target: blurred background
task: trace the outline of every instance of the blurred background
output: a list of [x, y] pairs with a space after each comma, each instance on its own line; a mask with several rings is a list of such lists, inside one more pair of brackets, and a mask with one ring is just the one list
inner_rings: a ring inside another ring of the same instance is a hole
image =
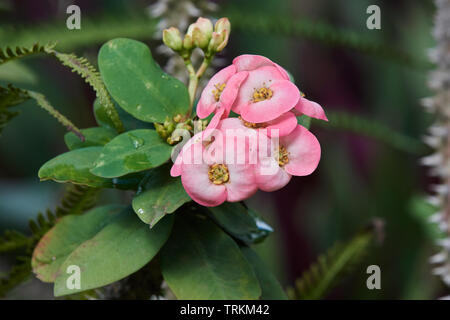
[[[293, 179], [284, 189], [271, 193], [258, 193], [248, 201], [248, 206], [260, 212], [276, 231], [256, 248], [284, 286], [290, 287], [315, 260], [338, 241], [347, 241], [377, 217], [384, 221], [383, 240], [368, 248], [363, 261], [333, 289], [327, 298], [338, 299], [434, 299], [449, 293], [438, 278], [432, 275], [428, 257], [435, 253], [434, 242], [439, 233], [427, 220], [434, 210], [424, 200], [431, 182], [418, 160], [431, 151], [420, 141], [433, 119], [421, 106], [420, 99], [428, 96], [427, 73], [432, 67], [427, 61], [427, 50], [435, 45], [431, 36], [434, 8], [431, 0], [333, 0], [298, 1], [292, 0], [223, 0], [219, 1], [193, 0], [128, 1], [122, 0], [69, 1], [65, 0], [0, 0], [0, 47], [57, 41], [57, 50], [87, 57], [94, 65], [100, 45], [113, 37], [127, 37], [146, 41], [164, 69], [182, 79], [186, 77], [177, 60], [161, 47], [160, 29], [174, 25], [182, 30], [198, 16], [217, 18], [228, 16], [233, 29], [228, 47], [216, 60], [214, 67], [218, 69], [229, 64], [235, 56], [247, 53], [264, 55], [286, 68], [309, 99], [320, 102], [329, 117], [330, 123], [312, 122], [310, 128], [322, 145], [322, 159], [318, 168], [311, 176]], [[47, 208], [54, 209], [62, 194], [64, 186], [51, 182], [39, 182], [37, 171], [43, 163], [66, 150], [63, 137], [66, 130], [30, 100], [17, 108], [21, 113], [4, 128], [0, 141], [0, 231], [8, 229], [28, 230], [28, 220]], [[83, 80], [51, 58], [35, 56], [0, 66], [0, 84], [12, 83], [19, 87], [43, 93], [55, 107], [81, 128], [95, 126], [92, 107], [95, 94]], [[52, 297], [52, 287], [32, 279], [9, 293], [7, 299], [46, 299]], [[81, 9], [81, 30], [68, 30], [66, 7], [76, 3]], [[366, 8], [373, 3], [381, 8], [381, 30], [368, 30]], [[367, 290], [367, 265], [381, 266], [381, 290]], [[0, 259], [0, 275], [8, 270], [13, 257], [2, 255]], [[117, 199], [115, 191], [110, 191], [104, 198]]]

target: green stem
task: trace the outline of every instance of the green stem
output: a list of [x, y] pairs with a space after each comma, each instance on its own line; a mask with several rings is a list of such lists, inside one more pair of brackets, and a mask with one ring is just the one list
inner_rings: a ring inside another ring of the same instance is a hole
[[187, 115], [188, 118], [191, 115], [194, 103], [199, 81], [209, 66], [212, 60], [213, 56], [205, 57], [201, 65], [196, 72], [189, 57], [184, 59], [184, 60], [189, 76], [189, 81], [188, 90], [190, 98], [190, 106]]
[[55, 118], [70, 131], [71, 131], [83, 141], [85, 140], [85, 138], [81, 132], [72, 122], [53, 107], [48, 101], [45, 96], [39, 93], [31, 91], [27, 91], [28, 95], [36, 101], [38, 105], [48, 112], [51, 115]]

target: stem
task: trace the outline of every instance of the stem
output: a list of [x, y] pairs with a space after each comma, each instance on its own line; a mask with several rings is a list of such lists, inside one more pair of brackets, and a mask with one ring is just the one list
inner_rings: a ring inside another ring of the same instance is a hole
[[45, 96], [39, 93], [31, 91], [27, 91], [28, 95], [36, 101], [38, 105], [48, 112], [51, 115], [55, 118], [70, 131], [72, 131], [75, 135], [79, 137], [81, 141], [85, 141], [85, 138], [81, 132], [72, 122], [53, 107], [48, 101]]
[[198, 87], [199, 80], [202, 77], [209, 66], [214, 56], [208, 56], [210, 57], [205, 57], [202, 63], [197, 72], [195, 70], [189, 57], [183, 59], [185, 63], [189, 76], [189, 81], [188, 90], [190, 98], [190, 106], [187, 115], [188, 118], [191, 115], [195, 99], [196, 92]]

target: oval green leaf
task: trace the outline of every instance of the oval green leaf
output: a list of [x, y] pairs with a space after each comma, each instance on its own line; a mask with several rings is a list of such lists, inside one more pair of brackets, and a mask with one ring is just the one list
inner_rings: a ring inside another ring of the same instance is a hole
[[287, 300], [287, 296], [282, 287], [278, 281], [270, 271], [265, 264], [260, 258], [253, 250], [248, 247], [242, 247], [241, 250], [247, 260], [252, 267], [259, 281], [262, 292], [260, 299], [263, 300]]
[[155, 130], [147, 129], [139, 129], [123, 133], [116, 137], [105, 146], [96, 161], [94, 166], [91, 171], [95, 175], [100, 177], [109, 178], [119, 177], [129, 173], [137, 172], [160, 166], [170, 158], [171, 152], [171, 146], [165, 143], [158, 135]]
[[93, 146], [102, 146], [106, 144], [114, 138], [118, 134], [115, 130], [104, 127], [92, 127], [94, 128], [81, 129], [82, 134], [85, 138], [85, 141], [81, 141], [79, 137], [78, 137], [72, 132], [68, 132], [64, 137], [65, 143], [69, 150], [73, 150]]
[[110, 94], [121, 107], [138, 119], [149, 122], [163, 122], [167, 117], [171, 118], [179, 114], [184, 115], [189, 109], [189, 95], [186, 87], [182, 82], [164, 73], [153, 59], [149, 48], [144, 43], [134, 40], [122, 38], [118, 38], [105, 43], [100, 50], [98, 60], [100, 73]]
[[[137, 271], [149, 262], [158, 252], [168, 238], [172, 228], [173, 220], [171, 216], [167, 217], [152, 229], [138, 219], [130, 207], [122, 211], [105, 225], [94, 235], [88, 238], [68, 255], [61, 267], [55, 282], [54, 291], [55, 296], [71, 294], [103, 286], [119, 280]], [[72, 288], [66, 284], [72, 273], [67, 273], [69, 266], [78, 266], [80, 271], [80, 288]], [[70, 230], [75, 230], [79, 227], [75, 223]]]
[[38, 175], [41, 181], [48, 180], [53, 180], [59, 182], [69, 182], [77, 184], [86, 185], [92, 187], [101, 187], [105, 188], [112, 187], [112, 183], [111, 180], [93, 175], [90, 171], [94, 164], [94, 162], [99, 156], [103, 148], [104, 147], [89, 147], [73, 150], [62, 154], [46, 162], [40, 169]]
[[107, 223], [121, 211], [126, 207], [122, 205], [109, 205], [98, 207], [87, 212], [83, 215], [72, 215], [63, 217], [56, 225], [43, 236], [35, 248], [32, 257], [32, 265], [33, 271], [39, 279], [45, 282], [54, 282], [60, 273], [60, 267], [70, 254], [74, 250], [86, 240], [91, 238], [97, 234]]
[[182, 205], [187, 202], [191, 201], [191, 199], [184, 189], [180, 178], [175, 178], [170, 176], [170, 167], [165, 165], [150, 171], [143, 181], [140, 187], [141, 191], [133, 200], [132, 203], [133, 209], [141, 220], [153, 227], [164, 215], [172, 213]]
[[165, 280], [178, 299], [192, 299], [196, 300], [207, 299], [258, 299], [261, 294], [261, 289], [254, 272], [235, 242], [211, 221], [207, 219], [194, 216], [178, 215], [171, 236], [161, 252], [161, 269]]

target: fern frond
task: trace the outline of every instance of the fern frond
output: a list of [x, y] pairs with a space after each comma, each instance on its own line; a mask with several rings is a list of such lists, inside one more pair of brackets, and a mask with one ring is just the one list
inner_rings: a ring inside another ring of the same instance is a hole
[[0, 86], [0, 135], [3, 129], [10, 120], [17, 116], [20, 112], [14, 112], [7, 109], [14, 106], [15, 106], [29, 99], [29, 97], [25, 90], [20, 89], [16, 88], [11, 85], [7, 85], [9, 86], [5, 88]]
[[290, 299], [311, 300], [320, 299], [343, 278], [354, 270], [361, 262], [366, 255], [370, 245], [374, 237], [375, 226], [367, 230], [356, 235], [355, 237], [345, 244], [337, 243], [323, 255], [319, 256], [318, 260], [307, 270], [302, 274], [301, 278], [296, 281], [294, 288], [289, 288], [287, 292]]
[[36, 243], [37, 243], [42, 236], [53, 227], [58, 219], [67, 215], [79, 215], [92, 208], [95, 204], [101, 189], [78, 185], [68, 184], [67, 189], [61, 202], [61, 203], [54, 211], [48, 210], [44, 213], [39, 212], [35, 220], [30, 220], [29, 225]]
[[327, 112], [329, 122], [317, 121], [313, 119], [314, 125], [318, 125], [328, 129], [334, 129], [346, 131], [372, 138], [401, 151], [421, 155], [428, 153], [428, 149], [426, 145], [420, 141], [396, 131], [377, 121], [360, 116], [346, 113], [344, 112]]
[[22, 248], [27, 247], [30, 243], [30, 238], [23, 234], [14, 230], [6, 230], [3, 236], [0, 236], [0, 253], [2, 253], [16, 250]]
[[27, 91], [29, 97], [34, 99], [40, 107], [47, 111], [50, 115], [57, 119], [61, 124], [67, 128], [67, 130], [72, 131], [76, 135], [84, 142], [85, 139], [79, 128], [76, 127], [72, 122], [53, 107], [43, 94], [31, 91]]
[[107, 114], [111, 119], [116, 129], [119, 133], [124, 131], [124, 128], [117, 111], [99, 73], [86, 58], [82, 57], [80, 58], [73, 54], [67, 54], [58, 52], [52, 49], [48, 49], [46, 52], [53, 55], [65, 66], [69, 67], [74, 72], [80, 75], [95, 91], [101, 105], [103, 105]]
[[13, 60], [35, 54], [44, 53], [53, 48], [56, 44], [50, 44], [40, 45], [39, 43], [35, 43], [32, 47], [22, 47], [18, 46], [13, 48], [12, 47], [0, 48], [0, 65]]
[[260, 12], [249, 12], [240, 8], [228, 7], [230, 8], [225, 10], [225, 15], [229, 18], [234, 29], [238, 29], [239, 32], [254, 33], [260, 34], [263, 33], [272, 35], [276, 34], [291, 37], [301, 37], [306, 39], [316, 41], [331, 46], [337, 46], [350, 49], [387, 60], [416, 69], [429, 69], [431, 65], [426, 59], [413, 56], [406, 52], [399, 49], [395, 49], [393, 45], [384, 43], [370, 39], [366, 35], [347, 30], [343, 30], [331, 25], [321, 22], [312, 21], [306, 18], [291, 17], [284, 15], [268, 14], [264, 14]]
[[16, 263], [11, 269], [6, 276], [0, 278], [0, 297], [4, 296], [12, 289], [21, 283], [25, 281], [30, 277], [32, 269], [31, 266], [31, 257], [18, 257]]

